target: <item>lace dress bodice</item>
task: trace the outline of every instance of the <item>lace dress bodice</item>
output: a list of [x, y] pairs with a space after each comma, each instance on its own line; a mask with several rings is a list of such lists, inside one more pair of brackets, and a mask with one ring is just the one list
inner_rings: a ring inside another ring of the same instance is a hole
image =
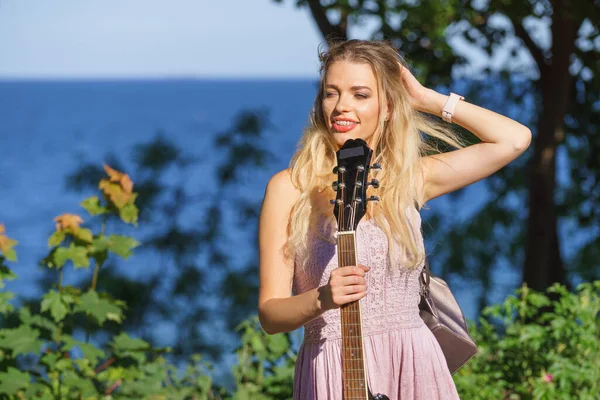
[[[420, 297], [419, 277], [423, 264], [412, 270], [403, 267], [401, 251], [399, 255], [400, 259], [396, 265], [392, 265], [388, 251], [388, 241], [384, 231], [371, 220], [361, 220], [356, 231], [356, 239], [358, 262], [372, 268], [366, 273], [367, 295], [360, 300], [363, 330], [363, 335], [366, 336], [402, 328], [418, 327], [423, 325], [418, 308]], [[331, 233], [327, 230], [324, 217], [320, 217], [317, 228], [321, 234], [311, 236], [309, 244], [311, 255], [302, 266], [297, 262], [294, 276], [293, 289], [296, 295], [326, 284], [332, 270], [338, 266], [337, 247]], [[341, 338], [341, 325], [339, 309], [328, 311], [305, 325], [304, 343], [317, 343]], [[411, 225], [419, 246], [423, 247], [423, 239], [421, 233], [421, 218], [419, 212], [412, 207], [406, 210], [407, 219]]]

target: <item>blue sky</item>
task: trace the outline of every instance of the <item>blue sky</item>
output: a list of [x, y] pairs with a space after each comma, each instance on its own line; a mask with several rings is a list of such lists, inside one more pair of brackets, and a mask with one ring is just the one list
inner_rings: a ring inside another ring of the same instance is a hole
[[317, 77], [317, 48], [322, 39], [307, 10], [296, 8], [291, 0], [280, 6], [269, 0], [0, 0], [0, 78], [24, 78], [145, 77]]
[[[283, 5], [269, 0], [0, 0], [0, 79], [23, 78], [301, 78], [314, 78], [318, 76], [317, 50], [322, 38], [307, 8], [299, 9], [294, 6], [295, 0], [285, 0]], [[470, 60], [473, 71], [482, 68], [486, 58], [482, 52], [453, 39], [452, 46]], [[352, 38], [368, 38], [374, 27], [372, 23], [366, 26], [354, 27], [349, 33]], [[502, 64], [504, 56], [500, 55], [489, 61], [489, 65]]]

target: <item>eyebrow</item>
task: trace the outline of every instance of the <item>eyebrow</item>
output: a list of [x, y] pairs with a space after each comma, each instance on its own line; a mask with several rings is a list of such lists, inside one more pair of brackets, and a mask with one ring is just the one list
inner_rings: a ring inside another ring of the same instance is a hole
[[[352, 85], [351, 90], [355, 91], [357, 90], [366, 89], [370, 91], [372, 91], [372, 89], [370, 87], [366, 86], [353, 86]], [[330, 87], [335, 89], [339, 89], [336, 85], [332, 84], [326, 84], [325, 87]]]

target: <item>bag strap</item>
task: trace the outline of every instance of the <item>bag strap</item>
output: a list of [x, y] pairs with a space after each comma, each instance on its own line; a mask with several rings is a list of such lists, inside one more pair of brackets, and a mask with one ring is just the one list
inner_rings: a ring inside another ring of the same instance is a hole
[[429, 286], [431, 278], [431, 274], [428, 260], [426, 257], [425, 262], [425, 263], [420, 275], [421, 295], [423, 295], [428, 296], [429, 292]]
[[[420, 283], [421, 295], [428, 296], [429, 294], [429, 286], [431, 278], [431, 273], [430, 271], [428, 258], [426, 256], [424, 266], [422, 271], [420, 275]], [[420, 211], [419, 202], [415, 201], [414, 206], [418, 213]]]

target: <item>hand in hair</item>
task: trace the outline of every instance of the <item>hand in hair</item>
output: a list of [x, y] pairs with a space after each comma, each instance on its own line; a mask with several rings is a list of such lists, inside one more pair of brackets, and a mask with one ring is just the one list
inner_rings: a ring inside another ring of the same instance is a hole
[[409, 69], [404, 66], [405, 65], [400, 64], [401, 74], [401, 78], [407, 89], [409, 93], [410, 99], [411, 104], [413, 108], [419, 111], [424, 111], [426, 107], [425, 106], [428, 94], [429, 94], [430, 90], [422, 85], [414, 76]]
[[367, 292], [365, 274], [371, 268], [360, 264], [359, 266], [348, 266], [334, 269], [331, 273], [328, 283], [318, 289], [319, 293], [318, 299], [322, 310], [328, 310], [338, 308], [343, 305], [360, 299], [366, 296]]

